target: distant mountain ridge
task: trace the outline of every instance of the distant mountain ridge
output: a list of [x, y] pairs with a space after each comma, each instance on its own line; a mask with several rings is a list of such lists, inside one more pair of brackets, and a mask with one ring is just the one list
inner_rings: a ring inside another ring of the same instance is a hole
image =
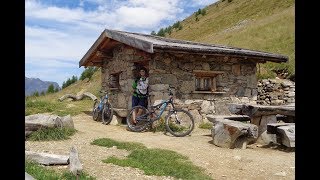
[[38, 91], [39, 95], [42, 92], [46, 92], [48, 88], [52, 83], [55, 89], [58, 88], [60, 90], [59, 84], [57, 82], [47, 81], [43, 81], [38, 78], [31, 78], [25, 77], [25, 96], [31, 95], [35, 92]]

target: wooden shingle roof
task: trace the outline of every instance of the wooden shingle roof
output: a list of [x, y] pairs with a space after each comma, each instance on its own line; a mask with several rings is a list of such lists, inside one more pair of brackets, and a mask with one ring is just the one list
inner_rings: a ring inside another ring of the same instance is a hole
[[288, 57], [283, 55], [273, 53], [265, 52], [233, 47], [195, 42], [190, 41], [173, 39], [150, 35], [145, 34], [128, 32], [115, 30], [105, 29], [99, 37], [79, 62], [79, 67], [84, 66], [94, 66], [100, 63], [102, 58], [112, 58], [112, 48], [116, 45], [122, 43], [149, 53], [153, 53], [163, 51], [169, 51], [187, 53], [191, 53], [209, 55], [219, 55], [242, 56], [248, 58], [253, 58], [259, 60], [275, 62], [279, 63], [288, 61]]

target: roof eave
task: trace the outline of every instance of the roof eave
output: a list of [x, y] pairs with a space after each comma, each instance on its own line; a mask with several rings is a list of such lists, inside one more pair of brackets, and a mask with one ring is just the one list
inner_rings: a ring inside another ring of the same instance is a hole
[[276, 54], [272, 54], [268, 53], [271, 55], [263, 54], [262, 54], [258, 52], [254, 54], [254, 53], [243, 52], [232, 50], [219, 50], [197, 49], [187, 48], [179, 47], [175, 46], [175, 47], [170, 46], [166, 46], [156, 45], [158, 46], [154, 46], [154, 51], [163, 50], [168, 50], [177, 51], [182, 52], [180, 51], [191, 53], [197, 53], [195, 54], [204, 53], [210, 55], [210, 54], [214, 55], [219, 54], [226, 54], [231, 55], [248, 57], [252, 57], [260, 59], [263, 59], [267, 61], [279, 63], [286, 62], [288, 61], [288, 57], [283, 55]]
[[94, 53], [102, 42], [107, 38], [106, 34], [106, 30], [104, 30], [100, 35], [98, 38], [86, 53], [79, 62], [79, 67], [83, 66], [87, 66], [86, 65], [88, 62], [90, 58]]

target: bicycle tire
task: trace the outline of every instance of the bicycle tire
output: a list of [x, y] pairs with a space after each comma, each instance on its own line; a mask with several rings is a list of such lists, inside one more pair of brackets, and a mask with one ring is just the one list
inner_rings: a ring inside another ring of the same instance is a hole
[[99, 103], [96, 99], [93, 105], [92, 116], [94, 121], [98, 121], [98, 120], [100, 116], [100, 114], [98, 110]]
[[106, 103], [103, 108], [102, 113], [102, 120], [103, 124], [107, 125], [110, 124], [111, 120], [112, 122], [113, 112], [113, 108], [111, 104], [112, 103], [107, 102]]
[[141, 120], [139, 121], [135, 124], [133, 124], [132, 119], [132, 115], [135, 110], [142, 109], [143, 111], [142, 115], [140, 115], [140, 117], [145, 114], [148, 114], [149, 112], [149, 110], [142, 106], [136, 106], [132, 108], [126, 119], [127, 125], [128, 128], [132, 131], [136, 132], [140, 132], [146, 129], [148, 126], [150, 118], [149, 115], [146, 117], [146, 120]]
[[194, 119], [192, 115], [187, 111], [182, 109], [176, 109], [174, 110], [169, 112], [168, 116], [166, 117], [165, 126], [167, 131], [174, 136], [178, 137], [182, 137], [188, 135], [193, 131], [194, 127]]

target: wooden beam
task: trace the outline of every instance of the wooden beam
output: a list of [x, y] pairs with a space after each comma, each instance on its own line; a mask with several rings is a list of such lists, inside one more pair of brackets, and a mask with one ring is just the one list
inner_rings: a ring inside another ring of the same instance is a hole
[[177, 54], [174, 56], [181, 57], [184, 55], [182, 54], [193, 54], [203, 56], [209, 56], [206, 58], [217, 56], [227, 56], [225, 55], [232, 57], [237, 58], [242, 61], [250, 61], [250, 63], [253, 59], [255, 63], [266, 63], [266, 61], [269, 61], [279, 63], [284, 62], [286, 61], [278, 61], [273, 58], [264, 57], [260, 57], [244, 55], [239, 55], [218, 53], [197, 52], [189, 51], [174, 50], [166, 49], [167, 50], [161, 49], [156, 49], [155, 47], [154, 52], [165, 52], [175, 54]]
[[99, 58], [107, 58], [111, 59], [114, 57], [110, 55], [103, 51], [99, 50], [97, 52], [96, 50], [95, 56], [97, 56]]
[[222, 74], [225, 72], [223, 71], [212, 71], [198, 70], [193, 70], [193, 73], [198, 76], [205, 76], [214, 77], [218, 75], [218, 74]]

